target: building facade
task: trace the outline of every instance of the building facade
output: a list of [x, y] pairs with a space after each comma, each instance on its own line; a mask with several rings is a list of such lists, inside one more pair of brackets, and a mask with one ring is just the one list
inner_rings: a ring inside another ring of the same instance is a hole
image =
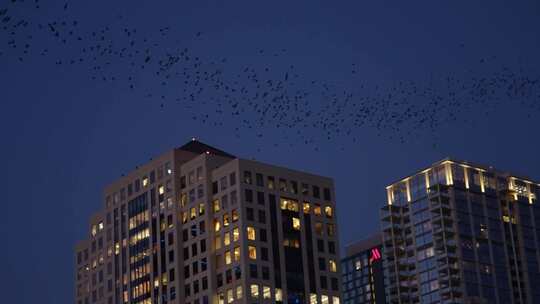
[[344, 304], [386, 304], [382, 252], [382, 238], [380, 234], [376, 234], [366, 239], [350, 245], [346, 247], [346, 256], [341, 260], [342, 268], [342, 280], [343, 284], [342, 289], [343, 293], [342, 300]]
[[305, 303], [340, 304], [340, 282], [339, 247], [333, 181], [328, 178], [239, 158], [195, 140], [168, 152], [140, 167], [105, 188], [103, 209], [90, 218], [88, 238], [75, 245], [75, 304], [118, 304], [122, 303], [145, 304], [185, 303], [190, 304], [261, 303]]
[[540, 207], [537, 200], [540, 194], [539, 184], [528, 179], [499, 171], [489, 167], [476, 165], [465, 162], [446, 159], [387, 187], [388, 202], [382, 210], [383, 251], [387, 301], [391, 303], [470, 303], [527, 304], [540, 303], [540, 263]]

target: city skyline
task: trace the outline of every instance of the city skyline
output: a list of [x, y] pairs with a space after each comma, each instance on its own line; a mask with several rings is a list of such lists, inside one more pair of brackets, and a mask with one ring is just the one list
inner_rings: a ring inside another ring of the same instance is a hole
[[338, 215], [340, 253], [345, 247], [380, 230], [379, 208], [387, 203], [386, 186], [447, 157], [481, 163], [540, 181], [540, 142], [536, 139], [539, 126], [540, 50], [540, 4], [539, 0], [474, 2], [464, 0], [435, 2], [426, 0], [361, 2], [348, 0], [332, 3], [325, 1], [274, 1], [270, 2], [201, 0], [196, 2], [70, 1], [0, 1], [0, 71], [1, 91], [0, 130], [3, 165], [0, 180], [4, 190], [4, 215], [0, 227], [5, 233], [0, 281], [4, 302], [56, 304], [74, 302], [73, 245], [89, 233], [88, 218], [103, 207], [103, 188], [193, 137], [238, 157], [334, 178]]

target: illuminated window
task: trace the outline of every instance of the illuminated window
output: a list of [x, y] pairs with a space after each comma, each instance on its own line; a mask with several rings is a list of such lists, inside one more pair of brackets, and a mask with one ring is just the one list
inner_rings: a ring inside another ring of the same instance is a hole
[[96, 236], [97, 232], [97, 227], [96, 225], [92, 225], [91, 230], [91, 232], [92, 236]]
[[197, 211], [195, 207], [191, 207], [193, 208], [190, 208], [190, 219], [195, 219], [197, 215]]
[[278, 301], [283, 301], [283, 297], [282, 290], [280, 288], [276, 288], [275, 291], [275, 300]]
[[230, 237], [230, 233], [228, 232], [227, 231], [224, 235], [224, 245], [226, 246], [230, 245], [231, 241]]
[[230, 214], [226, 213], [224, 214], [223, 215], [223, 225], [224, 227], [228, 227], [230, 223], [229, 216], [229, 215]]
[[259, 296], [259, 286], [256, 284], [251, 284], [250, 288], [251, 292], [251, 297], [256, 298], [260, 297]]
[[321, 295], [321, 304], [329, 304], [329, 297], [326, 295]]
[[220, 231], [221, 227], [221, 224], [219, 219], [214, 219], [214, 224], [215, 232], [216, 232]]
[[267, 185], [268, 189], [273, 190], [275, 187], [275, 181], [274, 177], [270, 176], [268, 176], [267, 179]]
[[310, 206], [311, 207], [309, 203], [308, 202], [304, 202], [303, 205], [303, 211], [305, 214], [309, 214], [310, 210]]
[[247, 229], [247, 238], [250, 240], [254, 240], [256, 239], [256, 235], [255, 228], [254, 228], [250, 226], [248, 226]]
[[325, 213], [326, 216], [330, 218], [333, 216], [333, 211], [332, 207], [328, 206], [327, 205], [324, 209]]
[[186, 193], [183, 193], [181, 194], [180, 203], [183, 208], [186, 204], [187, 202], [187, 195]]
[[271, 299], [271, 290], [269, 286], [263, 286], [263, 299]]
[[250, 259], [256, 260], [257, 258], [257, 251], [255, 246], [248, 246], [248, 255]]
[[299, 207], [297, 202], [292, 200], [282, 198], [280, 201], [280, 206], [282, 210], [288, 210], [292, 211], [297, 212], [299, 211]]
[[318, 235], [322, 235], [323, 228], [323, 224], [320, 222], [316, 222], [315, 225], [315, 233]]
[[158, 192], [161, 196], [162, 195], [165, 193], [165, 189], [163, 185], [160, 185], [158, 188]]
[[215, 238], [215, 242], [214, 240], [216, 250], [221, 248], [221, 238], [218, 234]]
[[243, 295], [243, 291], [242, 286], [237, 286], [236, 291], [236, 298], [238, 299], [242, 299]]
[[310, 304], [318, 304], [317, 295], [318, 294], [311, 293], [310, 296]]
[[225, 254], [225, 264], [228, 265], [232, 263], [232, 258], [231, 253], [230, 251], [226, 251]]
[[331, 259], [329, 259], [329, 268], [330, 272], [337, 272], [337, 265], [335, 261]]
[[237, 227], [236, 226], [233, 230], [233, 242], [238, 241], [239, 239], [239, 228]]
[[187, 223], [188, 219], [188, 213], [186, 212], [182, 212], [181, 216], [182, 220], [182, 223]]
[[146, 177], [145, 176], [142, 180], [142, 184], [144, 188], [145, 187], [148, 186], [149, 182], [148, 178]]
[[232, 303], [234, 300], [233, 295], [233, 291], [232, 289], [228, 289], [227, 292], [227, 303]]
[[333, 302], [331, 303], [336, 304], [340, 304], [340, 298], [337, 296], [333, 296], [332, 299], [333, 297]]
[[314, 214], [318, 216], [322, 215], [321, 214], [321, 206], [319, 205], [315, 205], [314, 210]]
[[297, 239], [292, 239], [286, 238], [285, 240], [284, 238], [283, 245], [286, 247], [300, 248], [300, 241]]
[[204, 203], [200, 203], [199, 206], [199, 215], [203, 215], [205, 212], [205, 207]]
[[234, 261], [238, 262], [239, 260], [240, 262], [240, 247], [235, 247], [233, 253], [234, 257]]
[[232, 221], [235, 222], [239, 219], [239, 217], [237, 209], [233, 209], [235, 210], [232, 210]]
[[327, 232], [328, 236], [333, 236], [335, 233], [335, 226], [332, 224], [327, 224]]
[[296, 230], [300, 230], [301, 227], [300, 220], [299, 218], [293, 217], [292, 220], [292, 224], [294, 229]]
[[213, 202], [213, 211], [215, 212], [219, 212], [220, 210], [220, 203], [219, 199], [215, 199]]
[[357, 270], [357, 271], [361, 269], [362, 267], [361, 260], [356, 260], [355, 263], [355, 270]]

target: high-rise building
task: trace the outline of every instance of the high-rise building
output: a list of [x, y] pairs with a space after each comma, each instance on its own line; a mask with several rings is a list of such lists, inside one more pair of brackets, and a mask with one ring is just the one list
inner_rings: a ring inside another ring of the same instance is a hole
[[540, 195], [540, 185], [528, 178], [499, 171], [491, 167], [477, 165], [465, 162], [446, 159], [397, 182], [387, 187], [388, 204], [382, 209], [383, 251], [387, 300], [391, 303], [470, 303], [527, 304], [540, 303], [540, 238], [540, 206], [537, 199]]
[[88, 239], [77, 243], [75, 251], [75, 304], [100, 303], [160, 304], [171, 303], [194, 304], [255, 303], [302, 303], [339, 304], [341, 287], [334, 187], [332, 179], [240, 158], [194, 140], [181, 147], [170, 151], [131, 172], [105, 188], [103, 198], [104, 208], [90, 218]]
[[382, 239], [379, 233], [370, 237], [350, 245], [346, 247], [346, 256], [341, 260], [342, 272], [342, 280], [343, 284], [342, 289], [343, 293], [342, 300], [343, 304], [386, 304], [382, 252]]

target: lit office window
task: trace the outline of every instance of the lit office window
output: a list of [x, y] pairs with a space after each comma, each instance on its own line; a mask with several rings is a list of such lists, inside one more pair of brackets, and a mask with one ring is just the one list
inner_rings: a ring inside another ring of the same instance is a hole
[[269, 286], [263, 286], [263, 299], [271, 299], [271, 290]]
[[257, 258], [257, 251], [255, 246], [248, 246], [248, 255], [250, 259], [256, 260]]
[[235, 242], [239, 240], [239, 228], [237, 227], [236, 226], [233, 230], [233, 242]]
[[337, 272], [337, 265], [335, 261], [331, 259], [329, 259], [329, 268], [330, 272]]
[[256, 235], [255, 228], [250, 226], [248, 226], [247, 229], [247, 238], [250, 240], [254, 240], [256, 239]]
[[259, 296], [259, 286], [256, 284], [251, 284], [250, 288], [251, 292], [251, 297], [256, 298], [260, 297]]
[[301, 227], [300, 220], [299, 218], [293, 217], [292, 220], [292, 224], [294, 229], [296, 230], [300, 230]]
[[310, 207], [311, 209], [310, 203], [306, 202], [304, 202], [303, 205], [303, 211], [305, 214], [309, 214], [310, 212]]
[[324, 209], [326, 216], [330, 218], [333, 216], [333, 211], [332, 207], [328, 206], [327, 205]]

